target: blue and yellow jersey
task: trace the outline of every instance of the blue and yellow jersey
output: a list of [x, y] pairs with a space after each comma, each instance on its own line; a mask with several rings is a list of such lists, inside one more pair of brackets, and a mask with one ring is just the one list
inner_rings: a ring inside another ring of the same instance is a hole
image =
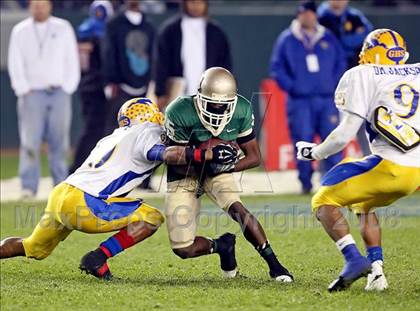
[[104, 199], [120, 196], [129, 192], [141, 183], [146, 178], [151, 175], [154, 169], [162, 163], [154, 161], [148, 161], [147, 154], [152, 147], [163, 143], [164, 135], [162, 127], [154, 123], [146, 122], [141, 124], [129, 127], [122, 127], [117, 129], [110, 135], [100, 140], [80, 168], [67, 178], [65, 182], [74, 186], [92, 196]]
[[420, 132], [420, 109], [419, 105], [420, 83], [420, 63], [407, 65], [360, 65], [349, 70], [344, 74], [337, 87], [335, 95], [335, 102], [338, 109], [344, 111], [358, 115], [367, 121], [367, 129], [372, 153], [380, 156], [383, 158], [403, 166], [420, 167], [420, 145], [409, 151], [404, 153], [390, 143], [373, 129], [372, 125], [376, 108], [380, 106], [385, 106], [404, 122], [419, 132]]

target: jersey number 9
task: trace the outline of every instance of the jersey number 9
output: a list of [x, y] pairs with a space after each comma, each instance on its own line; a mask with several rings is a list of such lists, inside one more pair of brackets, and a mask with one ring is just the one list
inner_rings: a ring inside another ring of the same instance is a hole
[[[411, 86], [407, 84], [399, 84], [394, 90], [394, 98], [398, 104], [403, 106], [405, 107], [409, 106], [410, 108], [409, 112], [407, 114], [403, 115], [398, 115], [399, 117], [407, 119], [412, 117], [415, 114], [418, 107], [419, 101], [419, 92]], [[407, 103], [404, 99], [404, 93], [409, 93], [410, 97], [410, 101], [409, 99]]]

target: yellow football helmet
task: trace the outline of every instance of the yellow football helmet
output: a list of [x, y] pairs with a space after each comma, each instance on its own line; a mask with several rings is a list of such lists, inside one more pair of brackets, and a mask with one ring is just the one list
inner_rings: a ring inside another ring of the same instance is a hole
[[368, 34], [364, 41], [362, 49], [359, 55], [359, 64], [393, 65], [404, 64], [408, 60], [409, 54], [406, 47], [406, 43], [402, 36], [395, 31], [388, 29], [377, 29]]
[[151, 100], [147, 98], [134, 98], [125, 102], [121, 107], [118, 113], [118, 118], [117, 118], [119, 126], [120, 127], [130, 126], [140, 124], [148, 121], [156, 124], [163, 125], [164, 120], [164, 116], [159, 110], [158, 106]]

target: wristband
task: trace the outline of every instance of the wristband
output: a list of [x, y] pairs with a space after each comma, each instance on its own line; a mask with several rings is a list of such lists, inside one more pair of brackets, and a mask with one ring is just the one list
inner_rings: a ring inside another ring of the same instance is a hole
[[204, 149], [199, 149], [192, 147], [187, 147], [185, 150], [185, 155], [187, 163], [193, 161], [191, 162], [199, 163], [203, 163], [205, 160], [205, 154], [206, 150]]

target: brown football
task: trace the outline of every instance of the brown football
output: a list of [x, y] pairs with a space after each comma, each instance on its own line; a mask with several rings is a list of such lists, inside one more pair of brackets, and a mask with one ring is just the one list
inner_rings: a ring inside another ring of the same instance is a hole
[[238, 143], [237, 145], [236, 141], [226, 141], [219, 138], [214, 137], [200, 144], [199, 143], [199, 148], [202, 149], [210, 149], [219, 144], [222, 143], [228, 144], [233, 146], [239, 150], [240, 149]]

